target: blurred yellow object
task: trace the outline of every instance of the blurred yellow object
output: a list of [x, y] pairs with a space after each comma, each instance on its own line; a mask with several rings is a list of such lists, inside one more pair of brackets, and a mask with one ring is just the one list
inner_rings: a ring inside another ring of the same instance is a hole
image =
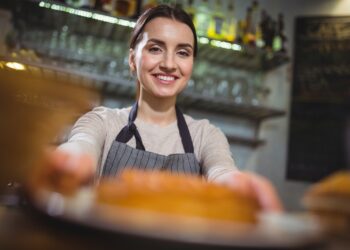
[[7, 62], [5, 65], [10, 68], [12, 69], [19, 70], [26, 70], [26, 68], [23, 64], [15, 62]]
[[[22, 182], [34, 172], [34, 166], [38, 165], [43, 151], [67, 125], [73, 122], [81, 113], [86, 111], [91, 108], [93, 103], [97, 97], [93, 90], [78, 83], [79, 78], [73, 76], [66, 73], [58, 72], [51, 69], [14, 62], [4, 61], [0, 61], [0, 177], [0, 194], [3, 193], [8, 182]], [[79, 81], [83, 81], [82, 76]]]
[[304, 196], [302, 201], [307, 210], [316, 215], [324, 225], [326, 230], [331, 233], [341, 233], [350, 231], [350, 171], [342, 170], [344, 171], [339, 171], [325, 178], [319, 182], [311, 186]]
[[350, 171], [338, 171], [315, 184], [311, 186], [307, 193], [305, 194], [303, 202], [306, 207], [310, 209], [317, 210], [334, 210], [339, 211], [343, 210], [350, 214]]

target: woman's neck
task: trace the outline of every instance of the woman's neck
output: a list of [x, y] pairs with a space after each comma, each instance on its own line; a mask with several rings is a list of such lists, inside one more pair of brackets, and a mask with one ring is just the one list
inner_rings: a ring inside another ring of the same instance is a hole
[[170, 124], [176, 120], [176, 112], [175, 107], [176, 99], [160, 98], [145, 98], [145, 96], [141, 95], [138, 101], [138, 108], [137, 117], [145, 122], [150, 123], [156, 124], [160, 126], [166, 126]]

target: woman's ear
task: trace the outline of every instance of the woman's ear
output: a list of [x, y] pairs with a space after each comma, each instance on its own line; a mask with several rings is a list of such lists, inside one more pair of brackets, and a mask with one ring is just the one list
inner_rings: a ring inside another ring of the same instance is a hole
[[129, 51], [129, 64], [130, 70], [133, 74], [136, 70], [135, 59], [135, 53], [134, 49], [131, 48]]

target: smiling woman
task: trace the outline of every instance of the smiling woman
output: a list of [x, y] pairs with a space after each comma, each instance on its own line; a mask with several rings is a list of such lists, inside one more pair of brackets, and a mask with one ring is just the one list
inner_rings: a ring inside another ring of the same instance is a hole
[[[98, 107], [81, 117], [74, 126], [67, 142], [49, 155], [46, 169], [54, 169], [53, 173], [57, 179], [57, 170], [61, 173], [60, 178], [76, 178], [78, 183], [82, 183], [93, 175], [98, 179], [108, 177], [119, 176], [126, 169], [134, 169], [146, 171], [167, 171], [173, 174], [181, 174], [204, 177], [207, 181], [224, 184], [248, 196], [253, 197], [259, 202], [263, 209], [270, 210], [281, 210], [281, 206], [273, 188], [268, 181], [259, 176], [238, 171], [233, 160], [227, 140], [221, 130], [213, 125], [207, 119], [199, 120], [183, 114], [176, 104], [177, 96], [186, 86], [191, 76], [195, 57], [197, 53], [197, 39], [195, 29], [190, 17], [183, 10], [161, 5], [148, 10], [141, 15], [137, 22], [131, 38], [130, 47], [129, 63], [131, 71], [136, 74], [139, 87], [139, 93], [137, 100], [133, 106], [119, 109], [112, 109], [104, 107]], [[61, 185], [67, 181], [56, 181], [55, 185]]]
[[157, 97], [167, 97], [169, 101], [174, 103], [178, 94], [185, 88], [191, 76], [194, 58], [193, 52], [194, 36], [190, 28], [185, 24], [172, 19], [159, 17], [152, 20], [146, 25], [140, 41], [135, 48], [130, 48], [130, 64], [131, 70], [136, 72], [140, 87], [140, 99], [143, 99], [143, 95], [149, 95]]

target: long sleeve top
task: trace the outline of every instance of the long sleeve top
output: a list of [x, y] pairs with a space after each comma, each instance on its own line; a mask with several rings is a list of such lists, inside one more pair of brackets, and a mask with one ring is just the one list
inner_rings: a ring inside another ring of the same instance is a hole
[[[120, 131], [128, 122], [128, 116], [132, 107], [118, 109], [118, 108], [98, 107], [80, 117], [73, 127], [69, 136], [68, 141], [60, 146], [61, 149], [77, 153], [86, 153], [94, 158], [96, 169], [96, 177], [101, 176], [104, 164], [111, 145]], [[188, 115], [184, 115], [193, 143], [195, 156], [204, 170], [205, 176], [208, 181], [214, 181], [226, 174], [237, 170], [226, 137], [220, 129], [213, 125], [206, 119], [197, 120]], [[164, 155], [179, 153], [184, 153], [184, 150], [176, 121], [166, 126], [161, 126], [145, 122], [140, 119], [136, 118], [135, 123], [141, 137], [146, 150], [152, 152]], [[136, 147], [136, 142], [134, 137], [127, 144], [132, 147]]]

